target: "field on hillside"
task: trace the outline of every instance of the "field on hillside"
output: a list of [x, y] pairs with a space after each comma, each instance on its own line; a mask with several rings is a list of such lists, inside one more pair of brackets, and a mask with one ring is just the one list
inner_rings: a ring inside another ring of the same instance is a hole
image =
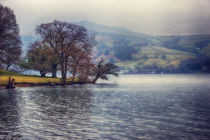
[[[103, 57], [105, 61], [117, 64], [121, 69], [125, 69], [131, 73], [149, 73], [154, 70], [163, 71], [171, 73], [182, 72], [205, 72], [210, 71], [210, 65], [206, 65], [206, 63], [201, 63], [200, 61], [204, 62], [208, 62], [210, 58], [210, 35], [206, 34], [200, 35], [177, 35], [173, 36], [153, 35], [135, 32], [125, 28], [119, 27], [112, 27], [99, 24], [92, 22], [87, 21], [83, 21], [74, 23], [85, 27], [90, 35], [94, 36], [96, 40], [96, 44], [94, 48], [95, 55], [99, 57]], [[37, 37], [29, 36], [23, 36], [22, 41], [24, 45], [23, 50], [27, 50], [27, 46], [32, 40], [35, 41]], [[145, 72], [140, 72], [143, 70]], [[180, 65], [182, 66], [180, 69]], [[194, 63], [197, 62], [197, 64]]]
[[192, 58], [196, 58], [196, 56], [192, 53], [176, 50], [166, 48], [157, 46], [146, 46], [144, 47], [140, 47], [139, 51], [131, 57], [133, 57], [133, 59], [132, 60], [124, 61], [117, 63], [118, 66], [127, 69], [132, 69], [130, 70], [138, 69], [142, 69], [146, 67], [155, 66], [159, 68], [164, 68], [172, 66], [172, 67], [176, 68], [180, 65], [181, 61]]

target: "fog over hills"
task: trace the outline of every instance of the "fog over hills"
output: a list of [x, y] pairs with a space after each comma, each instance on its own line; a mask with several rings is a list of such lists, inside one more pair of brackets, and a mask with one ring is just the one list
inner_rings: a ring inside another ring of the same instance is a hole
[[[205, 72], [209, 72], [210, 68], [208, 63], [210, 54], [210, 35], [202, 35], [168, 36], [157, 36], [141, 33], [135, 32], [125, 28], [121, 27], [112, 27], [103, 25], [88, 21], [81, 21], [72, 23], [83, 26], [88, 30], [89, 34], [95, 36], [97, 43], [95, 47], [97, 51], [98, 56], [102, 57], [106, 60], [117, 64], [123, 70], [130, 73], [163, 73], [186, 72], [201, 71]], [[23, 47], [25, 51], [30, 42], [34, 41], [37, 37], [33, 33], [22, 36]]]

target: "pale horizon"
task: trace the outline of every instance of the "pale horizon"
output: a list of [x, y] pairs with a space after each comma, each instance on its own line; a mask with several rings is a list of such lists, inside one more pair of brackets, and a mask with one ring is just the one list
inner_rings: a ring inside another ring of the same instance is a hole
[[34, 30], [35, 26], [42, 23], [51, 22], [54, 20], [59, 20], [69, 22], [89, 21], [97, 23], [108, 26], [117, 27], [122, 27], [126, 28], [135, 32], [139, 32], [147, 34], [158, 35], [180, 35], [203, 34], [210, 34], [210, 1], [206, 0], [199, 1], [195, 0], [178, 0], [174, 1], [170, 0], [105, 0], [94, 0], [90, 1], [84, 0], [38, 0], [34, 1], [30, 0], [0, 0], [0, 2], [5, 6], [7, 6], [14, 10], [18, 23], [20, 27], [20, 33], [23, 35]]

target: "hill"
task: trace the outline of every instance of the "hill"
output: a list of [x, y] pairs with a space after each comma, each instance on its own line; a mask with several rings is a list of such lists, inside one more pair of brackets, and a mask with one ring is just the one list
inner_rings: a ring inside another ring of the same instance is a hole
[[[174, 36], [157, 36], [141, 33], [135, 32], [125, 28], [119, 27], [111, 27], [87, 21], [81, 21], [73, 23], [75, 24], [83, 26], [88, 30], [89, 34], [95, 36], [97, 43], [95, 47], [98, 55], [110, 62], [115, 63], [123, 70], [129, 73], [155, 73], [164, 72], [168, 73], [177, 72], [190, 72], [195, 71], [199, 72], [201, 71], [206, 72], [210, 72], [209, 64], [204, 64], [200, 62], [204, 62], [208, 61], [210, 54], [210, 35], [196, 35]], [[31, 41], [35, 40], [34, 37], [28, 36], [22, 36], [24, 47]]]

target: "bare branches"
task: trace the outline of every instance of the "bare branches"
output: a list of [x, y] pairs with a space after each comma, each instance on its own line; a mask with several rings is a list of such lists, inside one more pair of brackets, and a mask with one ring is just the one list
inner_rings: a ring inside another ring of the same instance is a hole
[[60, 63], [62, 76], [62, 83], [65, 84], [66, 80], [66, 76], [67, 70], [69, 65], [72, 65], [72, 71], [73, 75], [76, 75], [79, 63], [79, 61], [83, 58], [84, 54], [86, 54], [90, 51], [92, 46], [91, 46], [89, 41], [90, 39], [87, 33], [87, 31], [84, 27], [55, 20], [52, 23], [42, 24], [36, 27], [36, 32], [42, 37], [43, 41], [49, 44], [55, 54], [57, 54]]
[[[108, 63], [104, 63], [103, 59], [100, 60], [98, 64], [96, 64], [92, 57], [92, 48], [95, 43], [95, 38], [88, 35], [87, 31], [84, 27], [55, 20], [55, 21], [46, 24], [42, 24], [36, 27], [36, 32], [42, 37], [42, 42], [36, 42], [32, 44], [31, 48], [28, 53], [28, 59], [33, 65], [33, 69], [37, 69], [41, 72], [46, 73], [50, 67], [47, 66], [51, 65], [51, 61], [59, 61], [61, 71], [62, 79], [62, 84], [66, 84], [66, 76], [68, 70], [72, 75], [72, 82], [74, 82], [76, 77], [79, 77], [80, 82], [90, 82], [94, 83], [100, 78], [104, 79], [108, 79], [107, 75], [111, 75], [118, 76], [118, 68], [116, 65]], [[37, 61], [32, 61], [33, 59], [37, 59]], [[90, 79], [94, 77], [93, 81]], [[35, 64], [38, 62], [40, 64]], [[38, 66], [37, 68], [34, 66]], [[52, 56], [52, 58], [49, 57]]]
[[91, 82], [95, 83], [99, 78], [103, 79], [108, 80], [108, 79], [107, 75], [111, 75], [118, 76], [118, 71], [119, 73], [118, 66], [115, 65], [110, 63], [105, 63], [104, 65], [104, 61], [102, 58], [95, 67], [94, 70], [95, 77], [93, 81]]

